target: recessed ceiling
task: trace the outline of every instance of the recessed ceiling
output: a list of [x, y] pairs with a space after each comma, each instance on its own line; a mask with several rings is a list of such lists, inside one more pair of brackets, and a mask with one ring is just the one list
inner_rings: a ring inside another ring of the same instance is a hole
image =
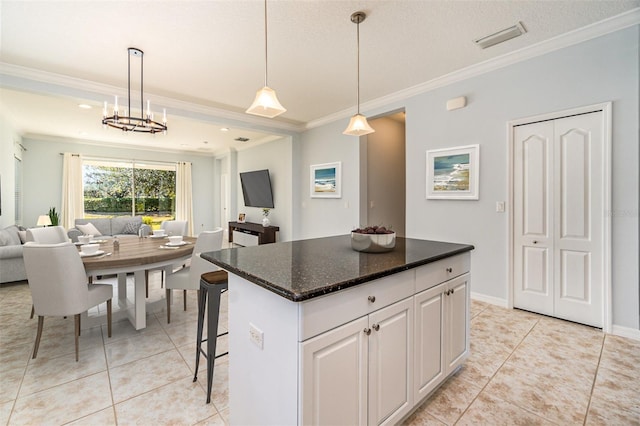
[[[254, 0], [214, 1], [0, 1], [1, 34], [0, 69], [1, 105], [23, 135], [46, 135], [76, 139], [156, 146], [168, 149], [202, 151], [205, 139], [208, 152], [215, 153], [238, 144], [256, 143], [304, 129], [306, 125], [341, 113], [346, 123], [355, 110], [356, 66], [355, 26], [349, 21], [352, 12], [364, 9], [368, 18], [360, 27], [360, 93], [362, 105], [465, 68], [553, 38], [639, 7], [639, 0], [603, 1], [423, 1], [281, 0], [268, 2], [269, 83], [288, 112], [273, 120], [256, 118], [243, 114], [264, 82], [264, 51], [263, 2]], [[168, 135], [120, 134], [114, 129], [104, 130], [100, 124], [103, 103], [127, 92], [127, 47], [136, 47], [145, 51], [144, 90], [157, 114], [166, 106], [169, 130]], [[521, 21], [528, 32], [521, 36], [486, 49], [478, 49], [473, 40], [512, 26]], [[77, 107], [81, 102], [93, 106], [88, 111]], [[250, 142], [235, 142], [237, 137], [248, 137]], [[220, 127], [229, 127], [230, 132], [221, 132]]]

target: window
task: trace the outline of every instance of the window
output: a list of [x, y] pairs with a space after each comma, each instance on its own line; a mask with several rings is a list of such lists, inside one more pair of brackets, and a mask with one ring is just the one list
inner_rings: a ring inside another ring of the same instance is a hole
[[124, 161], [101, 159], [84, 159], [83, 164], [84, 210], [85, 218], [100, 217], [108, 217], [122, 215], [142, 215], [150, 217], [150, 221], [156, 223], [173, 218], [175, 214], [176, 164], [167, 163]]

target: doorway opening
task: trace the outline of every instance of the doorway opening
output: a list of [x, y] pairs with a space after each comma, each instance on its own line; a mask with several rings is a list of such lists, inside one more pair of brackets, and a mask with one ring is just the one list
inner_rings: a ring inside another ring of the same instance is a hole
[[375, 132], [360, 138], [360, 226], [371, 225], [390, 227], [400, 238], [406, 235], [405, 227], [406, 219], [406, 169], [405, 110], [398, 110], [369, 120], [370, 127], [375, 128]]

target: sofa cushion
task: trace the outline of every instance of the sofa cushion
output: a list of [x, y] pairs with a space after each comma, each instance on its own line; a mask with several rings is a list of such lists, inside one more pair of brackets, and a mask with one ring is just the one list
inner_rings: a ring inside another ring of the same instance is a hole
[[85, 235], [101, 236], [102, 234], [92, 223], [89, 223], [85, 224], [76, 224], [76, 228], [77, 228]]
[[112, 235], [131, 234], [137, 235], [140, 227], [142, 223], [142, 216], [121, 216], [119, 217], [115, 217], [111, 219], [111, 225]]
[[75, 223], [77, 230], [79, 225], [85, 225], [89, 223], [93, 224], [97, 229], [101, 235], [113, 235], [111, 231], [111, 218], [95, 218], [87, 219], [83, 218], [81, 219], [75, 219]]
[[21, 230], [17, 232], [19, 233], [18, 234], [21, 242], [23, 245], [26, 241], [27, 230]]
[[0, 246], [20, 245], [21, 241], [18, 233], [20, 229], [16, 225], [12, 225], [0, 231]]

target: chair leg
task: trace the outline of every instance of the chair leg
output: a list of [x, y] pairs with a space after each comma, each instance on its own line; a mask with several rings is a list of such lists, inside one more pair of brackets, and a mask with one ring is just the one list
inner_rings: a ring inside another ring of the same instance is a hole
[[37, 334], [33, 352], [32, 359], [35, 359], [37, 356], [37, 354], [41, 338], [43, 327], [43, 323], [44, 317], [39, 315], [38, 318], [38, 323]]
[[80, 326], [80, 314], [76, 314], [75, 317], [75, 352], [76, 362], [78, 362], [79, 358], [79, 346]]
[[149, 296], [149, 270], [145, 270], [145, 286], [146, 298], [150, 297]]
[[166, 295], [167, 313], [167, 322], [169, 325], [170, 321], [170, 297], [171, 291], [170, 289], [166, 289]]
[[30, 319], [33, 319], [35, 313], [35, 309], [33, 303], [31, 309]]
[[187, 290], [183, 290], [183, 303], [184, 311], [188, 310], [187, 309]]
[[161, 288], [165, 287], [164, 286], [164, 280], [165, 274], [164, 270], [161, 270]]
[[107, 311], [108, 331], [108, 337], [111, 338], [112, 334], [112, 299], [108, 299], [110, 300], [107, 300]]
[[78, 336], [82, 335], [81, 334], [81, 319], [79, 313], [77, 317], [78, 329]]

